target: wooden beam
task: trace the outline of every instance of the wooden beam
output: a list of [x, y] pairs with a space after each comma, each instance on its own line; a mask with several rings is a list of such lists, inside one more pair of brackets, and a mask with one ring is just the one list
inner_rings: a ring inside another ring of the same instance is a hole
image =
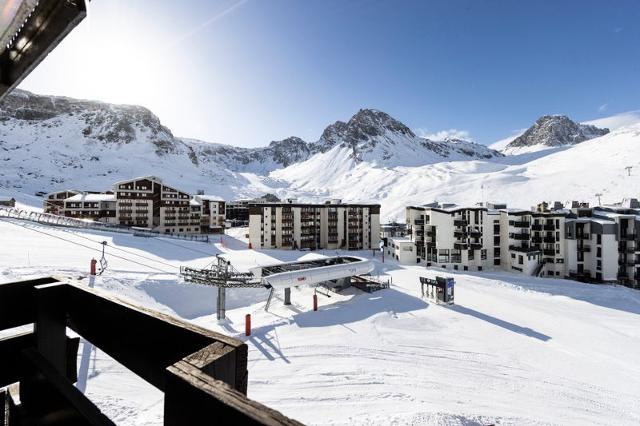
[[66, 336], [67, 318], [67, 285], [63, 283], [53, 283], [41, 285], [35, 287], [37, 313], [34, 330], [36, 337], [36, 345], [38, 352], [43, 355], [59, 373], [64, 374], [67, 368]]
[[34, 349], [28, 349], [23, 352], [25, 363], [23, 375], [20, 385], [20, 397], [21, 403], [33, 424], [53, 424], [114, 426], [115, 424], [105, 415], [44, 357]]
[[35, 320], [35, 309], [34, 286], [57, 282], [57, 278], [47, 277], [36, 279], [0, 284], [0, 330], [7, 329], [33, 323]]
[[[238, 386], [238, 390], [246, 389], [246, 359], [246, 346], [243, 342], [218, 333], [213, 332], [178, 319], [125, 301], [105, 292], [69, 283], [66, 296], [69, 327], [145, 380], [160, 389], [164, 391], [165, 369], [172, 364], [217, 342], [231, 349], [236, 367], [243, 369], [240, 373], [236, 372], [233, 380], [229, 380], [230, 384]], [[224, 355], [226, 351], [211, 351], [207, 356]]]
[[299, 426], [303, 424], [285, 416], [281, 413], [249, 399], [223, 382], [216, 380], [185, 361], [180, 361], [167, 369], [165, 400], [164, 422], [165, 426], [212, 424], [216, 423], [229, 424], [283, 426]]
[[[36, 344], [35, 334], [31, 331], [27, 332], [20, 332], [0, 338], [0, 354], [2, 358], [2, 362], [0, 362], [0, 388], [20, 380], [22, 357], [22, 351], [28, 348], [35, 348]], [[80, 339], [78, 337], [72, 338], [66, 337], [66, 377], [72, 382], [77, 381], [77, 353]]]

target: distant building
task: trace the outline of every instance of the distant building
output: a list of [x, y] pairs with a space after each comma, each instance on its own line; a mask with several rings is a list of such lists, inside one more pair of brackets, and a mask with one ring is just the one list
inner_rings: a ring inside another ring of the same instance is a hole
[[226, 217], [226, 204], [224, 200], [218, 196], [201, 194], [193, 197], [201, 206], [201, 233], [220, 233], [224, 232]]
[[6, 197], [0, 197], [0, 206], [11, 207], [15, 207], [16, 200], [14, 199], [16, 198]]
[[201, 219], [199, 208], [192, 209], [190, 194], [167, 185], [163, 183], [161, 179], [154, 176], [148, 176], [129, 180], [117, 182], [114, 187], [117, 201], [117, 223], [123, 226], [146, 228], [156, 230], [163, 234], [187, 234], [200, 233]]
[[587, 203], [573, 202], [569, 210], [557, 201], [550, 210], [548, 203], [542, 203], [530, 210], [507, 208], [506, 204], [488, 204], [484, 206], [463, 206], [433, 203], [420, 206], [411, 206], [406, 208], [407, 234], [416, 247], [415, 260], [405, 258], [407, 263], [422, 262], [427, 266], [436, 266], [458, 270], [498, 269], [530, 275], [556, 277], [564, 277], [593, 282], [617, 282], [632, 287], [640, 287], [640, 260], [636, 252], [640, 252], [640, 208], [633, 198], [626, 202], [610, 206], [589, 207]]
[[72, 196], [64, 200], [63, 215], [67, 217], [78, 219], [89, 219], [95, 221], [99, 221], [113, 224], [117, 223], [116, 218], [116, 207], [117, 203], [115, 194], [111, 193], [81, 193]]
[[45, 213], [59, 215], [64, 215], [63, 208], [64, 210], [64, 200], [78, 194], [82, 193], [82, 191], [74, 190], [63, 190], [46, 194], [45, 199], [43, 202], [43, 209]]
[[358, 250], [377, 248], [380, 238], [380, 204], [353, 204], [343, 203], [339, 200], [333, 200], [324, 204], [303, 204], [290, 199], [290, 202], [253, 204], [249, 205], [249, 231], [250, 241], [255, 248], [310, 249], [335, 249]]
[[401, 237], [405, 236], [407, 227], [405, 223], [401, 223], [391, 222], [392, 223], [381, 224], [380, 226], [381, 234], [381, 238], [386, 241], [387, 239], [395, 237]]
[[416, 247], [414, 243], [411, 239], [404, 237], [388, 237], [386, 246], [383, 249], [386, 255], [391, 257], [404, 264], [416, 263], [416, 257], [415, 253]]

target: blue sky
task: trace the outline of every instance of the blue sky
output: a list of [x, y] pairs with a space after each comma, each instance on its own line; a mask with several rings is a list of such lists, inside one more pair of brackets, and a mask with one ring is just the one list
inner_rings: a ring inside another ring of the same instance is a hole
[[325, 126], [337, 120], [346, 120], [361, 107], [373, 107], [387, 112], [421, 134], [434, 134], [452, 129], [481, 143], [492, 143], [530, 125], [541, 114], [566, 114], [577, 120], [587, 120], [640, 108], [640, 0], [508, 1], [243, 0], [126, 0], [91, 1], [90, 15], [20, 87], [37, 92], [103, 100], [109, 102], [141, 104], [153, 110], [176, 135], [243, 146], [261, 146], [294, 134], [310, 141], [317, 140]]

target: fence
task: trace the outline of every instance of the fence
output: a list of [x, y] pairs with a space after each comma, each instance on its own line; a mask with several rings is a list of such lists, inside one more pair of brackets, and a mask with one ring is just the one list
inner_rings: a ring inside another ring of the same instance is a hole
[[13, 207], [6, 207], [0, 206], [0, 217], [4, 217], [28, 221], [55, 226], [87, 229], [101, 231], [124, 233], [136, 236], [169, 238], [192, 241], [205, 242], [210, 242], [209, 236], [205, 235], [191, 234], [162, 234], [153, 230], [136, 227], [127, 227], [119, 225], [80, 219], [40, 212], [21, 209]]
[[5, 403], [0, 402], [0, 407], [7, 412], [0, 416], [0, 425], [41, 424], [47, 420], [57, 419], [59, 424], [113, 425], [114, 423], [75, 387], [78, 340], [66, 337], [67, 326], [146, 381], [164, 392], [164, 425], [209, 424], [217, 420], [226, 424], [296, 425], [301, 424], [247, 397], [247, 346], [243, 342], [151, 310], [122, 301], [110, 295], [74, 282], [60, 282], [53, 278], [0, 284], [0, 331], [34, 322], [34, 332], [16, 333], [0, 339], [0, 388], [19, 381], [19, 385], [0, 390], [0, 397], [4, 396]]

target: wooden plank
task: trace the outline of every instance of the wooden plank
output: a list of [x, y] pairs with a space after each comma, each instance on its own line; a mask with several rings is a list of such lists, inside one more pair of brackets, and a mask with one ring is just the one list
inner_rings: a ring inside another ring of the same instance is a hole
[[195, 367], [217, 380], [223, 381], [233, 388], [236, 388], [236, 357], [233, 348], [225, 345], [221, 342], [216, 342], [184, 358], [184, 361]]
[[211, 424], [217, 421], [226, 424], [259, 425], [277, 426], [275, 425], [296, 426], [302, 425], [298, 421], [288, 418], [281, 413], [249, 399], [223, 382], [214, 379], [188, 363], [184, 361], [180, 361], [167, 369], [164, 420], [166, 426]]
[[[22, 357], [22, 351], [36, 346], [36, 340], [34, 332], [21, 332], [0, 338], [0, 353], [2, 357], [2, 361], [0, 364], [0, 388], [20, 380]], [[66, 337], [66, 352], [67, 356], [66, 365], [66, 377], [74, 383], [77, 379], [77, 352], [79, 344], [79, 337], [72, 338]]]
[[21, 402], [32, 421], [36, 424], [43, 423], [45, 419], [49, 421], [55, 420], [56, 424], [108, 426], [116, 425], [105, 415], [87, 398], [45, 358], [34, 349], [28, 349], [23, 352], [25, 361], [24, 377], [20, 384], [20, 398]]
[[[148, 382], [164, 391], [165, 369], [174, 363], [216, 342], [220, 342], [234, 350], [245, 345], [241, 341], [193, 325], [161, 313], [137, 306], [95, 289], [68, 284], [67, 301], [68, 324], [72, 329]], [[229, 381], [234, 384], [235, 378]]]
[[0, 330], [7, 329], [35, 322], [35, 301], [33, 288], [38, 285], [53, 283], [58, 281], [56, 278], [50, 277], [0, 284]]
[[63, 283], [53, 283], [41, 285], [35, 287], [35, 294], [37, 310], [34, 330], [36, 337], [36, 346], [39, 353], [61, 374], [65, 374], [67, 369], [66, 321], [67, 291], [67, 286]]

